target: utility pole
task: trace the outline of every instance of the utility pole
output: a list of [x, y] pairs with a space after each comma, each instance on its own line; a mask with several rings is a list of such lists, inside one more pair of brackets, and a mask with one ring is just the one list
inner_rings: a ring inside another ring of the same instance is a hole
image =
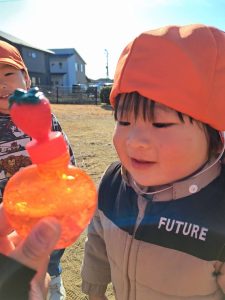
[[107, 49], [105, 49], [106, 57], [106, 78], [109, 79], [109, 71], [108, 62], [108, 58], [109, 54]]

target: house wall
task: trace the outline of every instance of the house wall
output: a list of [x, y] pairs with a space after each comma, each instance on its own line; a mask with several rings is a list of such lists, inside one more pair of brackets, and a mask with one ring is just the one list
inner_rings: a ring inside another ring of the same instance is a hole
[[51, 75], [51, 85], [56, 86], [64, 87], [66, 86], [65, 83], [65, 75]]
[[49, 58], [50, 54], [34, 49], [26, 47], [21, 47], [21, 53], [25, 63], [28, 69], [31, 80], [34, 86], [35, 85], [49, 85], [50, 83], [50, 75]]
[[50, 67], [51, 79], [51, 83], [54, 85], [64, 86], [68, 86], [67, 74], [68, 72], [67, 59], [62, 57], [61, 58], [57, 56], [52, 56], [50, 59]]
[[53, 85], [62, 86], [71, 88], [73, 84], [76, 84], [75, 64], [73, 55], [63, 56], [57, 56], [57, 53], [56, 56], [51, 58], [50, 63], [51, 81]]
[[67, 73], [68, 86], [73, 87], [71, 86], [77, 83], [77, 78], [75, 70], [75, 59], [73, 54], [72, 56], [68, 57], [68, 75]]
[[[50, 58], [50, 63], [51, 81], [53, 85], [55, 85], [67, 87], [72, 88], [73, 85], [82, 84], [86, 84], [87, 82], [86, 76], [85, 73], [85, 63], [72, 47], [68, 49], [52, 49], [50, 50], [55, 52], [55, 55]], [[55, 83], [58, 82], [58, 84]], [[60, 77], [61, 74], [61, 79]]]
[[74, 58], [75, 56], [75, 70], [77, 81], [76, 83], [82, 84], [86, 84], [87, 82], [85, 68], [85, 64], [75, 52]]
[[46, 68], [45, 63], [45, 57], [44, 53], [34, 49], [26, 48], [23, 47], [22, 50], [22, 55], [25, 62], [30, 72], [34, 72], [43, 73]]

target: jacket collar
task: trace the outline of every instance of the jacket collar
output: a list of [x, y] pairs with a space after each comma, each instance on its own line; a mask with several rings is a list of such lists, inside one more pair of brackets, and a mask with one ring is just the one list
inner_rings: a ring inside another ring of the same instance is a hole
[[142, 189], [133, 181], [130, 175], [126, 169], [122, 166], [121, 170], [122, 176], [125, 182], [134, 189], [137, 194], [147, 199], [150, 199], [154, 201], [163, 201], [176, 200], [181, 198], [186, 197], [198, 192], [205, 187], [220, 175], [221, 169], [221, 161], [214, 162], [216, 161], [211, 161], [206, 164], [202, 170], [195, 175], [189, 177], [179, 181], [173, 183], [169, 185], [161, 186], [157, 191], [151, 192], [149, 188]]

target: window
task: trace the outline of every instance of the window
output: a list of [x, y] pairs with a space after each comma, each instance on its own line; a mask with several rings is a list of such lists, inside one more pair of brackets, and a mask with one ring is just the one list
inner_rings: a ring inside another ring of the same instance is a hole
[[83, 72], [83, 65], [81, 63], [80, 68], [81, 72]]
[[35, 77], [31, 77], [31, 81], [33, 87], [34, 86], [36, 85], [36, 78]]
[[79, 70], [79, 68], [78, 63], [75, 63], [75, 71], [78, 72]]
[[61, 62], [59, 62], [59, 68], [62, 69], [63, 63]]
[[37, 56], [36, 52], [32, 51], [29, 51], [28, 54], [28, 56], [34, 59], [37, 57]]

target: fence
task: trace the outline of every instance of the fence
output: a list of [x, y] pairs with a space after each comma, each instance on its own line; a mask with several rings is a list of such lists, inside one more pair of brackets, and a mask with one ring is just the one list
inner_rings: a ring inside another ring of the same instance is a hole
[[91, 86], [86, 89], [81, 89], [76, 87], [70, 88], [72, 87], [63, 87], [43, 86], [39, 86], [40, 89], [50, 101], [51, 103], [58, 104], [95, 104], [97, 105], [100, 101], [98, 93], [96, 87]]

